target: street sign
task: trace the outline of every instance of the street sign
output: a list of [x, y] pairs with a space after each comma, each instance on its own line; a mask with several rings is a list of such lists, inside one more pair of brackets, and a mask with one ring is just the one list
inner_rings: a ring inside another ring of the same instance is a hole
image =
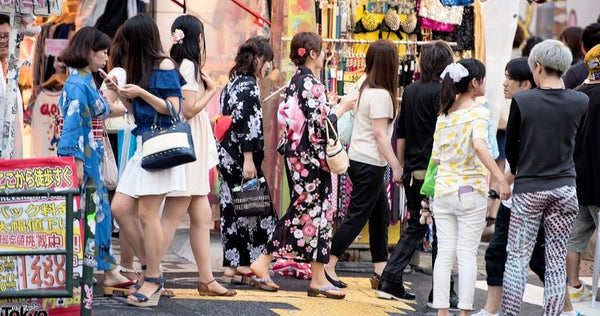
[[79, 193], [74, 157], [51, 157], [46, 158], [15, 160], [0, 160], [0, 298], [28, 298], [28, 304], [34, 303], [42, 307], [46, 311], [56, 308], [56, 303], [49, 298], [58, 298], [64, 302], [71, 300], [69, 306], [58, 306], [58, 309], [66, 308], [79, 314], [81, 290], [73, 291], [74, 277], [78, 278], [82, 276], [83, 250], [82, 231], [80, 217], [75, 214], [80, 200], [76, 197]]

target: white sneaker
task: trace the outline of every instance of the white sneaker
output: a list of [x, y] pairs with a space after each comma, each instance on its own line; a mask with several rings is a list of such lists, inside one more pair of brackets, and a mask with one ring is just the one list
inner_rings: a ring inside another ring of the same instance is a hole
[[500, 316], [499, 312], [498, 314], [494, 314], [490, 313], [483, 309], [481, 309], [478, 313], [470, 315], [473, 316]]
[[579, 289], [569, 286], [568, 287], [568, 291], [571, 302], [579, 302], [585, 300], [591, 300], [592, 296], [592, 294], [588, 289], [586, 286], [585, 282], [581, 281], [580, 282], [581, 285]]

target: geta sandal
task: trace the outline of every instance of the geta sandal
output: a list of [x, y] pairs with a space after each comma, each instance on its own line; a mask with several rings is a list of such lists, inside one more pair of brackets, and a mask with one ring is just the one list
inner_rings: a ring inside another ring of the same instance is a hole
[[129, 293], [129, 288], [133, 286], [135, 282], [130, 281], [126, 282], [110, 286], [103, 285], [103, 292], [104, 296], [114, 296], [116, 292], [117, 293], [122, 293], [120, 294], [124, 296]]
[[253, 285], [252, 278], [255, 276], [253, 272], [249, 272], [244, 274], [240, 273], [237, 273], [232, 276], [230, 275], [224, 275], [221, 277], [221, 281], [225, 283], [232, 284], [234, 284]]
[[253, 284], [259, 288], [265, 291], [273, 292], [277, 292], [278, 288], [267, 284], [269, 284], [269, 283], [273, 284], [277, 284], [270, 278], [260, 278], [254, 277], [252, 280]]
[[311, 288], [309, 287], [307, 291], [307, 293], [309, 297], [316, 297], [320, 295], [324, 295], [327, 298], [337, 299], [341, 299], [345, 298], [345, 294], [335, 294], [328, 292], [331, 291], [340, 291], [340, 288], [339, 288], [335, 286], [325, 286], [318, 289]]

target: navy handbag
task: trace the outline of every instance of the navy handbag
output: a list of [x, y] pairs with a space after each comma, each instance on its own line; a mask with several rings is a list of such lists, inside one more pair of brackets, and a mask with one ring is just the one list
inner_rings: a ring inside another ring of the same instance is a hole
[[475, 1], [473, 0], [441, 0], [441, 3], [446, 6], [463, 6], [472, 4]]
[[167, 107], [172, 118], [172, 125], [167, 128], [160, 128], [157, 123], [158, 119], [158, 113], [155, 114], [154, 123], [151, 130], [142, 134], [142, 160], [141, 167], [147, 170], [156, 170], [165, 169], [191, 162], [196, 160], [190, 125], [186, 122], [181, 121], [180, 117], [173, 105], [170, 101], [165, 100]]

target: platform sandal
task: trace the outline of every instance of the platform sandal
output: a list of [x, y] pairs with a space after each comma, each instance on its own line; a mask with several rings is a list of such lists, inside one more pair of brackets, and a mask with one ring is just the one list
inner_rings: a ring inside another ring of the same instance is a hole
[[128, 296], [127, 303], [134, 306], [139, 307], [151, 307], [158, 306], [161, 294], [164, 284], [164, 280], [162, 276], [156, 278], [144, 277], [144, 282], [148, 282], [155, 283], [159, 285], [158, 289], [149, 297], [140, 293], [138, 291], [130, 295], [136, 298], [136, 300], [131, 300]]

